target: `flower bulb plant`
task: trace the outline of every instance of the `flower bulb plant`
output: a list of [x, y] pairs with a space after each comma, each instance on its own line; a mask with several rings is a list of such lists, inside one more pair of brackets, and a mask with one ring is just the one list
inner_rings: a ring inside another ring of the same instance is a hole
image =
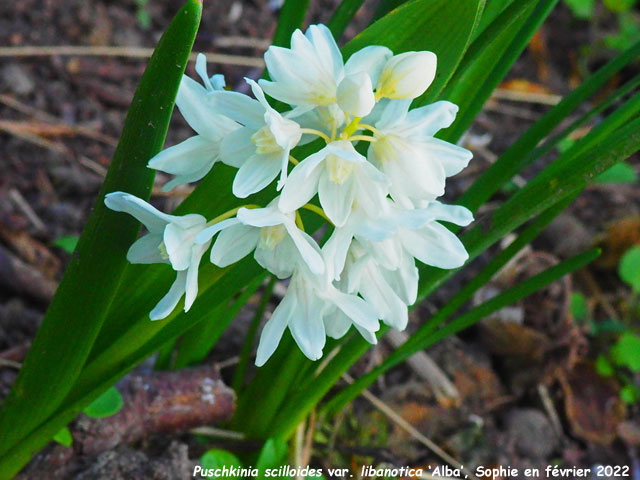
[[[196, 57], [197, 80], [184, 75], [198, 29], [203, 5], [200, 0], [186, 0], [158, 43], [141, 79], [105, 180], [75, 251], [0, 414], [0, 480], [9, 479], [82, 411], [146, 358], [155, 355], [156, 368], [177, 369], [204, 361], [245, 303], [266, 283], [256, 316], [246, 334], [232, 383], [238, 399], [229, 427], [253, 439], [287, 441], [312, 413], [328, 421], [386, 372], [418, 352], [546, 286], [598, 257], [597, 248], [568, 259], [461, 313], [473, 295], [526, 246], [599, 175], [640, 149], [640, 97], [637, 77], [611, 89], [611, 80], [640, 55], [640, 42], [607, 63], [543, 115], [478, 176], [465, 178], [465, 190], [451, 206], [440, 202], [448, 178], [466, 167], [472, 155], [457, 144], [558, 0], [523, 0], [508, 2], [431, 0], [381, 1], [372, 22], [339, 49], [336, 44], [363, 0], [343, 0], [328, 23], [301, 30], [308, 1], [284, 0], [271, 47], [264, 54], [269, 77], [256, 81], [247, 79], [251, 95], [228, 91], [222, 75], [209, 76], [204, 55]], [[339, 385], [340, 379], [389, 328], [405, 329], [410, 307], [434, 292], [474, 258], [474, 270], [438, 310], [415, 323], [407, 341], [348, 385]], [[200, 182], [171, 214], [160, 212], [148, 203], [157, 170], [171, 175], [164, 192], [186, 183]], [[197, 134], [162, 151], [174, 104]], [[278, 278], [288, 288], [260, 334], [255, 362], [263, 367], [249, 370], [257, 329]], [[537, 173], [515, 191], [500, 189], [535, 161]], [[598, 122], [567, 149], [557, 149], [559, 142], [597, 118]], [[595, 107], [584, 103], [607, 87]], [[498, 245], [509, 234], [515, 239], [501, 250]], [[141, 222], [148, 232], [139, 237]]]
[[[210, 261], [218, 267], [227, 267], [253, 252], [256, 262], [279, 279], [289, 279], [287, 292], [262, 331], [255, 363], [261, 367], [275, 351], [287, 326], [303, 354], [311, 360], [321, 359], [327, 337], [339, 339], [353, 326], [370, 343], [376, 344], [380, 321], [401, 331], [408, 323], [408, 307], [416, 301], [419, 277], [415, 261], [445, 269], [460, 268], [469, 257], [460, 240], [439, 221], [465, 226], [474, 220], [469, 209], [442, 204], [436, 199], [445, 193], [446, 178], [463, 170], [473, 156], [468, 150], [433, 137], [453, 122], [458, 108], [445, 100], [411, 110], [411, 101], [425, 92], [435, 79], [437, 60], [433, 52], [406, 52], [396, 55], [384, 46], [368, 46], [353, 54], [346, 64], [330, 30], [324, 25], [311, 25], [304, 34], [296, 29], [291, 38], [291, 48], [269, 47], [264, 57], [271, 80], [246, 80], [255, 98], [220, 88], [225, 82], [220, 76], [208, 77], [205, 57], [200, 53], [195, 66], [203, 85], [186, 76], [180, 85], [176, 105], [197, 135], [163, 151], [149, 161], [149, 167], [175, 176], [164, 189], [203, 178], [217, 161], [238, 169], [230, 193], [239, 199], [269, 188], [277, 178], [271, 201], [265, 206], [247, 204], [233, 209], [209, 221], [199, 214], [176, 216], [163, 214], [142, 200], [122, 192], [108, 193], [104, 202], [111, 209], [128, 213], [142, 222], [150, 232], [132, 244], [127, 257], [131, 263], [168, 263], [177, 273], [174, 284], [149, 315], [153, 321], [168, 317], [184, 295], [184, 311], [189, 311], [197, 296], [199, 262], [211, 245]], [[299, 209], [317, 213], [333, 232], [322, 246], [303, 228]], [[304, 158], [293, 158], [292, 149], [320, 138], [324, 146]], [[290, 110], [279, 112], [270, 105], [266, 95], [289, 105]], [[317, 195], [319, 206], [311, 202]]]

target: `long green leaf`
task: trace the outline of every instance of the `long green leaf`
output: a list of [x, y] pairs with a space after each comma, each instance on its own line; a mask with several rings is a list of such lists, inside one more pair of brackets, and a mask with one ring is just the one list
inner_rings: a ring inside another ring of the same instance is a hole
[[343, 0], [336, 10], [334, 14], [327, 25], [336, 40], [340, 37], [356, 13], [362, 5], [364, 0]]
[[[79, 374], [102, 324], [126, 265], [125, 254], [139, 231], [139, 223], [109, 210], [104, 205], [103, 200], [106, 193], [116, 190], [123, 190], [145, 198], [149, 198], [154, 175], [146, 166], [148, 160], [162, 148], [178, 87], [189, 56], [201, 14], [201, 2], [190, 0], [180, 11], [161, 40], [144, 73], [128, 114], [120, 141], [105, 181], [64, 278], [40, 328], [12, 392], [0, 413], [0, 454], [5, 453], [60, 405]], [[15, 468], [0, 469], [3, 473], [13, 471]]]
[[277, 25], [273, 40], [273, 45], [284, 47], [288, 47], [292, 33], [297, 29], [302, 27], [308, 6], [310, 0], [286, 0], [281, 8]]
[[609, 62], [590, 77], [541, 118], [501, 155], [499, 159], [487, 169], [461, 197], [459, 203], [475, 211], [526, 165], [530, 152], [582, 103], [601, 88], [605, 83], [630, 62], [638, 58], [640, 54], [640, 41], [628, 50]]
[[[456, 79], [448, 84], [454, 88], [447, 93], [446, 98], [459, 105], [460, 112], [452, 126], [445, 131], [443, 139], [456, 142], [468, 128], [494, 90], [526, 47], [535, 33], [559, 0], [541, 0], [534, 2], [527, 2], [523, 0], [511, 4], [478, 38], [470, 50], [470, 56], [475, 56], [479, 59], [471, 63], [468, 69], [457, 71]], [[511, 23], [511, 17], [523, 8], [527, 11], [535, 3], [532, 13], [521, 18], [524, 22], [518, 19]], [[507, 22], [509, 26], [505, 28], [500, 28], [503, 22]], [[514, 33], [514, 27], [519, 27]]]
[[173, 366], [174, 369], [178, 369], [201, 362], [208, 355], [231, 322], [235, 319], [239, 312], [264, 281], [268, 274], [264, 273], [252, 280], [242, 293], [232, 301], [231, 305], [221, 304], [223, 308], [219, 311], [220, 306], [212, 310], [212, 314], [209, 314], [182, 336]]

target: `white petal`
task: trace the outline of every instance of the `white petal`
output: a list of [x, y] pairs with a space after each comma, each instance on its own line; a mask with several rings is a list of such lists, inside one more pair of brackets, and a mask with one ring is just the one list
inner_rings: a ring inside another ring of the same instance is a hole
[[243, 224], [258, 227], [273, 226], [282, 224], [286, 221], [287, 216], [276, 208], [270, 205], [269, 207], [254, 209], [242, 208], [238, 211], [237, 216], [238, 220]]
[[329, 72], [333, 74], [334, 78], [339, 78], [343, 69], [343, 61], [341, 53], [331, 32], [324, 24], [310, 25], [305, 34], [308, 37], [315, 48], [319, 59], [322, 63], [324, 68]]
[[176, 99], [176, 104], [188, 124], [198, 133], [204, 136], [210, 140], [219, 140], [223, 135], [236, 128], [237, 124], [230, 119], [218, 114], [212, 107], [208, 95], [207, 90], [197, 82], [187, 76], [183, 76]]
[[263, 119], [264, 111], [264, 107], [257, 101], [244, 94], [223, 90], [210, 93], [209, 99], [212, 110], [215, 112], [230, 118], [249, 128], [258, 129], [262, 127], [264, 123]]
[[256, 146], [251, 140], [251, 136], [256, 132], [252, 129], [247, 127], [237, 129], [226, 136], [222, 141], [220, 147], [220, 159], [226, 164], [233, 167], [238, 168], [251, 156], [255, 153]]
[[339, 309], [333, 309], [334, 311], [325, 315], [323, 318], [326, 335], [331, 338], [338, 339], [343, 337], [349, 329], [352, 323], [350, 319]]
[[131, 215], [144, 224], [147, 229], [152, 233], [161, 233], [164, 229], [166, 225], [175, 219], [175, 217], [163, 213], [141, 199], [125, 192], [111, 192], [105, 196], [105, 205], [112, 210], [127, 213]]
[[369, 331], [362, 327], [357, 324], [354, 324], [354, 326], [367, 342], [373, 345], [377, 344], [377, 338], [374, 332]]
[[340, 227], [344, 225], [351, 212], [354, 199], [356, 195], [356, 189], [357, 187], [353, 173], [345, 182], [341, 184], [331, 181], [326, 172], [323, 172], [319, 179], [318, 188], [319, 200], [326, 214], [336, 227]]
[[205, 228], [198, 233], [195, 238], [195, 243], [199, 245], [203, 245], [209, 241], [219, 232], [234, 225], [239, 224], [239, 220], [234, 217], [215, 223], [215, 224]]
[[279, 202], [279, 208], [285, 212], [292, 212], [308, 202], [317, 192], [319, 178], [322, 170], [320, 164], [324, 159], [326, 155], [326, 150], [324, 149], [315, 154], [311, 155], [297, 165], [290, 174], [282, 190]]
[[329, 239], [325, 244], [322, 249], [325, 258], [327, 262], [327, 268], [329, 268], [329, 278], [332, 280], [339, 280], [344, 267], [348, 251], [353, 239], [353, 233], [350, 229], [342, 227], [344, 228], [336, 228]]
[[325, 267], [320, 248], [316, 244], [315, 240], [307, 234], [298, 229], [296, 225], [292, 222], [289, 221], [284, 223], [286, 229], [301, 255], [303, 260], [314, 274], [321, 274], [325, 272]]
[[407, 115], [406, 120], [406, 136], [432, 137], [440, 130], [449, 127], [455, 119], [458, 111], [457, 105], [447, 101], [439, 101], [428, 105], [411, 110]]
[[384, 270], [384, 274], [386, 281], [403, 302], [407, 305], [411, 305], [416, 302], [419, 276], [419, 273], [416, 267], [414, 258], [407, 254], [405, 255], [400, 267], [395, 270]]
[[397, 55], [389, 59], [382, 72], [378, 81], [376, 89], [379, 95], [385, 97], [393, 99], [412, 99], [417, 97], [423, 93], [429, 86], [435, 78], [437, 59], [435, 53], [424, 51], [418, 52], [407, 52]]
[[461, 226], [467, 226], [474, 220], [473, 215], [471, 211], [462, 206], [442, 204], [441, 202], [433, 201], [425, 208], [426, 211], [432, 214], [434, 219], [446, 221]]
[[207, 90], [209, 91], [213, 90], [213, 87], [207, 73], [206, 60], [206, 56], [202, 53], [198, 53], [195, 64], [195, 70], [202, 80]]
[[211, 262], [219, 267], [223, 268], [236, 262], [243, 258], [256, 248], [259, 238], [259, 229], [250, 226], [239, 224], [227, 228], [221, 231], [212, 248], [210, 258]]
[[392, 51], [386, 47], [380, 46], [368, 46], [352, 54], [345, 64], [345, 75], [349, 75], [360, 72], [364, 72], [369, 75], [372, 83], [376, 84], [384, 66], [389, 58], [393, 56]]
[[463, 265], [469, 257], [463, 245], [457, 237], [445, 227], [435, 222], [418, 231], [402, 230], [399, 234], [403, 245], [409, 253], [425, 264], [445, 269], [457, 268]]
[[235, 177], [232, 188], [233, 194], [239, 198], [244, 198], [265, 188], [277, 177], [281, 170], [281, 164], [279, 156], [271, 154], [256, 154], [248, 158], [248, 159], [239, 169]]
[[375, 105], [375, 100], [372, 83], [368, 74], [364, 72], [359, 72], [345, 77], [338, 86], [337, 93], [337, 101], [339, 106], [346, 112], [354, 116], [363, 117], [370, 113]]
[[162, 256], [159, 247], [163, 240], [161, 234], [155, 233], [150, 233], [141, 237], [132, 244], [127, 253], [127, 259], [130, 263], [137, 264], [167, 263], [166, 261]]
[[271, 317], [267, 322], [264, 327], [261, 334], [256, 356], [255, 364], [259, 367], [265, 364], [275, 351], [292, 316], [296, 307], [296, 300], [294, 295], [288, 292], [274, 311]]
[[191, 307], [197, 296], [198, 290], [198, 270], [201, 259], [208, 247], [208, 245], [197, 245], [192, 248], [192, 253], [189, 268], [188, 266], [187, 273], [185, 291], [185, 300], [184, 311], [187, 312]]
[[356, 324], [361, 327], [371, 332], [379, 331], [379, 324], [377, 312], [367, 303], [362, 299], [354, 295], [346, 294], [335, 289], [332, 289], [329, 299]]
[[174, 282], [173, 283], [168, 292], [158, 303], [152, 310], [149, 315], [151, 320], [160, 320], [165, 318], [171, 314], [184, 294], [185, 290], [187, 271], [179, 271]]
[[296, 308], [289, 324], [289, 328], [294, 339], [305, 356], [312, 360], [318, 360], [322, 355], [322, 351], [326, 341], [326, 336], [324, 328], [324, 323], [322, 319], [324, 307], [324, 303], [311, 289], [301, 288], [296, 290]]
[[261, 246], [259, 241], [254, 256], [255, 260], [264, 268], [280, 279], [285, 279], [291, 277], [297, 265], [300, 255], [297, 248], [289, 236], [283, 239], [273, 248], [265, 248]]
[[423, 141], [428, 154], [435, 160], [439, 161], [443, 166], [447, 176], [455, 175], [465, 168], [466, 168], [473, 156], [472, 152], [466, 149], [450, 143], [441, 140], [436, 138], [430, 138]]
[[[163, 239], [169, 259], [174, 270], [183, 270], [187, 269], [191, 261], [192, 249], [194, 245], [195, 237], [200, 230], [196, 228], [182, 228], [175, 223], [170, 223], [165, 229]], [[202, 226], [206, 221], [204, 218], [198, 215], [201, 219]]]

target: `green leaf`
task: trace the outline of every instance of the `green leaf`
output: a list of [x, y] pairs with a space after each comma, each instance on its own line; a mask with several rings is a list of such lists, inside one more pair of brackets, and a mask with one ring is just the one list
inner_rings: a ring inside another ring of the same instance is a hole
[[362, 5], [364, 0], [343, 0], [338, 7], [327, 25], [336, 40], [340, 37], [356, 13]]
[[615, 34], [605, 36], [604, 43], [610, 48], [622, 51], [623, 50], [628, 48], [635, 43], [640, 35], [640, 17], [633, 12], [629, 11], [622, 12], [618, 15], [619, 31]]
[[605, 355], [599, 354], [596, 360], [596, 371], [602, 376], [606, 377], [613, 376], [615, 372], [614, 368], [609, 361]]
[[468, 0], [462, 9], [458, 3], [447, 0], [411, 0], [391, 12], [364, 30], [342, 48], [342, 52], [345, 59], [358, 50], [369, 45], [380, 45], [387, 46], [396, 54], [408, 51], [430, 50], [438, 56], [438, 67], [435, 80], [421, 99], [436, 98], [453, 74], [468, 46], [479, 21], [485, 0]]
[[635, 292], [640, 292], [640, 246], [635, 246], [628, 250], [621, 259], [619, 266], [619, 274], [621, 279], [632, 287]]
[[[149, 198], [155, 173], [146, 167], [148, 160], [162, 148], [178, 87], [191, 49], [201, 12], [201, 2], [189, 0], [180, 11], [161, 40], [144, 73], [125, 123], [122, 136], [106, 178], [64, 278], [49, 308], [13, 388], [0, 413], [0, 456], [12, 448], [59, 407], [78, 376], [99, 331], [127, 263], [126, 252], [135, 239], [140, 227], [139, 222], [107, 209], [103, 202], [104, 194], [116, 190], [123, 190], [143, 198]], [[9, 466], [5, 461], [0, 461], [0, 478], [8, 477], [26, 462], [33, 446], [20, 445], [24, 456]]]
[[631, 48], [609, 62], [584, 82], [542, 117], [502, 154], [497, 161], [486, 170], [463, 195], [458, 202], [474, 211], [496, 193], [504, 183], [511, 179], [536, 157], [530, 155], [534, 148], [562, 122], [579, 106], [608, 82], [612, 77], [640, 54], [640, 41]]
[[266, 272], [254, 279], [230, 306], [223, 303], [216, 307], [211, 309], [211, 313], [204, 318], [184, 334], [180, 342], [173, 368], [178, 369], [201, 362], [206, 358], [228, 326], [235, 319], [239, 312], [264, 281], [267, 276]]
[[277, 468], [285, 463], [287, 459], [288, 448], [286, 443], [281, 438], [270, 438], [266, 440], [257, 460], [256, 467], [259, 472], [257, 479], [261, 480], [267, 478], [265, 471], [268, 469], [272, 469]]
[[594, 181], [595, 183], [606, 184], [627, 184], [636, 183], [638, 180], [638, 175], [632, 166], [623, 162], [612, 167], [597, 177]]
[[628, 368], [635, 373], [640, 372], [640, 337], [629, 332], [624, 332], [616, 344], [612, 347], [611, 352], [612, 359], [615, 364], [619, 366], [623, 366]]
[[[204, 453], [200, 460], [201, 465], [203, 469], [221, 469], [226, 466], [228, 468], [234, 467], [241, 468], [243, 466], [240, 460], [233, 454], [225, 450], [217, 449], [211, 449]], [[235, 478], [231, 476], [220, 476], [219, 478]]]
[[589, 311], [585, 297], [579, 292], [575, 292], [571, 294], [570, 305], [570, 310], [572, 315], [574, 319], [580, 323], [585, 321], [588, 317]]
[[86, 415], [93, 418], [102, 418], [111, 416], [117, 413], [123, 407], [123, 398], [119, 391], [114, 387], [111, 387], [102, 394], [83, 410]]
[[629, 405], [633, 405], [637, 403], [640, 398], [640, 389], [632, 384], [627, 384], [621, 389], [620, 393], [620, 397], [625, 404]]
[[53, 241], [52, 245], [61, 249], [65, 251], [70, 254], [73, 253], [77, 245], [79, 238], [78, 236], [62, 236]]
[[604, 5], [611, 11], [615, 13], [625, 12], [630, 10], [637, 2], [637, 0], [603, 0]]
[[[453, 125], [444, 131], [440, 138], [449, 141], [457, 141], [468, 128], [491, 94], [527, 45], [534, 34], [555, 5], [558, 0], [522, 0], [511, 3], [472, 43], [460, 66], [444, 91], [441, 97], [457, 104], [460, 110]], [[424, 100], [434, 100], [428, 97]]]
[[564, 0], [564, 2], [569, 8], [572, 12], [575, 17], [581, 19], [589, 19], [593, 16], [595, 8], [595, 0]]
[[273, 39], [273, 45], [285, 47], [289, 47], [291, 35], [296, 29], [301, 28], [308, 8], [309, 0], [285, 0], [285, 1], [280, 11], [278, 21]]
[[53, 441], [54, 441], [64, 446], [69, 447], [73, 444], [73, 439], [71, 434], [67, 427], [64, 427], [53, 436]]

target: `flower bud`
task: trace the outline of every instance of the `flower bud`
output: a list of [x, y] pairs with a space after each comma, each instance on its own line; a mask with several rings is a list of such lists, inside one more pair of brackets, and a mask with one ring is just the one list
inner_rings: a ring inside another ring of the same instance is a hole
[[363, 117], [371, 112], [375, 105], [375, 101], [371, 79], [367, 73], [361, 71], [357, 73], [346, 76], [340, 83], [337, 90], [337, 96], [338, 104], [342, 110], [351, 115], [358, 117]]
[[378, 81], [376, 89], [376, 98], [405, 99], [412, 99], [417, 97], [423, 93], [429, 86], [435, 78], [437, 59], [435, 53], [424, 51], [419, 52], [408, 52], [396, 55], [387, 62]]

